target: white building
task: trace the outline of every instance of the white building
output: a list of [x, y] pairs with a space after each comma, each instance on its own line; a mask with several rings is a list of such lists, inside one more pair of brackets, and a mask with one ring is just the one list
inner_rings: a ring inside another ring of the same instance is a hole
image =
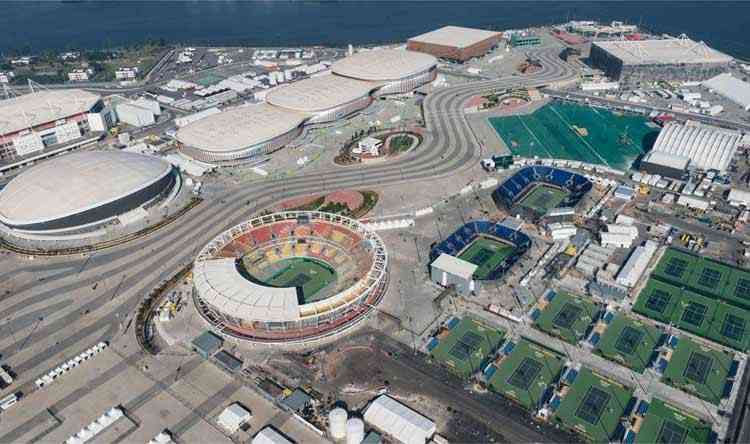
[[702, 211], [706, 211], [709, 207], [709, 202], [698, 198], [683, 194], [677, 199], [677, 204], [683, 206], [694, 209]]
[[629, 248], [632, 244], [633, 240], [631, 236], [627, 234], [617, 233], [603, 232], [600, 233], [601, 239], [601, 245], [606, 247], [623, 248]]
[[115, 72], [115, 78], [118, 80], [132, 80], [136, 79], [139, 72], [139, 67], [124, 67], [118, 68]]
[[289, 440], [274, 429], [270, 427], [266, 427], [259, 431], [252, 440], [252, 444], [295, 444]]
[[250, 412], [238, 403], [233, 403], [227, 407], [222, 411], [217, 419], [217, 423], [230, 434], [237, 432], [242, 425], [251, 419], [252, 416]]
[[68, 79], [71, 81], [89, 81], [89, 75], [93, 73], [91, 69], [76, 69], [68, 72]]
[[750, 207], [750, 191], [732, 188], [729, 193], [727, 200], [729, 201], [730, 205], [737, 207], [741, 206]]
[[366, 137], [358, 142], [357, 147], [352, 151], [356, 154], [361, 154], [365, 153], [374, 156], [378, 156], [380, 147], [383, 145], [383, 142], [379, 139], [372, 137]]
[[424, 444], [436, 433], [436, 426], [434, 422], [424, 416], [386, 395], [381, 395], [373, 401], [364, 414], [364, 421], [398, 441], [405, 444]]
[[5, 72], [0, 72], [0, 83], [4, 84], [8, 84], [14, 76], [14, 72], [12, 71], [9, 71]]
[[704, 170], [726, 171], [735, 153], [741, 137], [739, 133], [707, 125], [692, 123], [682, 124], [675, 122], [668, 122], [660, 132], [650, 153], [649, 160], [656, 151], [678, 159], [689, 160], [689, 167]]
[[734, 77], [728, 73], [724, 73], [703, 82], [703, 86], [723, 97], [735, 103], [741, 107], [746, 111], [750, 111], [750, 84]]
[[116, 113], [119, 120], [127, 124], [137, 127], [141, 127], [156, 124], [156, 115], [151, 108], [148, 108], [136, 102], [127, 102], [125, 103], [121, 103], [116, 106]]
[[644, 246], [638, 246], [628, 259], [618, 274], [616, 280], [618, 284], [631, 288], [635, 286], [645, 271], [651, 259], [657, 251], [658, 244], [651, 240], [647, 240]]
[[620, 86], [619, 82], [583, 82], [580, 86], [581, 90], [586, 91], [605, 91], [618, 90]]
[[478, 266], [469, 262], [447, 254], [443, 253], [436, 259], [430, 265], [432, 281], [444, 287], [453, 286], [459, 294], [467, 294], [478, 289], [477, 283], [474, 279], [474, 274]]
[[547, 226], [550, 235], [553, 239], [555, 241], [567, 239], [573, 236], [577, 233], [577, 229], [575, 225], [571, 223], [552, 223]]

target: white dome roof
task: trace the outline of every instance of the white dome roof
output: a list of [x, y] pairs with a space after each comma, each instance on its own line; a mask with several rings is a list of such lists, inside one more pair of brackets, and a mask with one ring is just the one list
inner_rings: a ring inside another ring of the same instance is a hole
[[49, 221], [76, 214], [128, 196], [152, 184], [171, 172], [172, 166], [167, 162], [156, 157], [134, 153], [111, 151], [87, 151], [68, 154], [51, 159], [28, 169], [12, 180], [0, 193], [0, 221], [10, 225], [24, 225]]

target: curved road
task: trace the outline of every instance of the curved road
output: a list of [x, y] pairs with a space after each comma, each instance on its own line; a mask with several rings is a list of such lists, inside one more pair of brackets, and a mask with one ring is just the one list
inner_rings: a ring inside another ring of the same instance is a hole
[[[34, 377], [47, 369], [39, 366], [55, 355], [76, 353], [96, 340], [110, 340], [121, 334], [139, 301], [153, 288], [176, 273], [181, 267], [191, 262], [196, 253], [210, 238], [254, 213], [283, 199], [307, 194], [349, 188], [373, 187], [450, 177], [476, 165], [481, 154], [463, 112], [463, 103], [472, 96], [487, 89], [520, 86], [541, 86], [575, 77], [574, 69], [559, 58], [557, 48], [536, 51], [545, 68], [531, 76], [512, 76], [442, 89], [427, 96], [422, 104], [427, 129], [422, 147], [397, 161], [358, 168], [336, 167], [292, 178], [276, 179], [230, 189], [211, 201], [204, 201], [181, 219], [145, 237], [113, 249], [95, 253], [88, 257], [74, 256], [45, 259], [11, 271], [0, 272], [0, 282], [15, 274], [30, 273], [28, 283], [14, 288], [0, 300], [0, 320], [5, 320], [3, 333], [24, 331], [0, 350], [0, 355], [20, 375], [33, 370]], [[12, 430], [0, 437], [0, 441], [12, 441], [22, 435], [23, 430]], [[40, 282], [36, 276], [44, 276]]]

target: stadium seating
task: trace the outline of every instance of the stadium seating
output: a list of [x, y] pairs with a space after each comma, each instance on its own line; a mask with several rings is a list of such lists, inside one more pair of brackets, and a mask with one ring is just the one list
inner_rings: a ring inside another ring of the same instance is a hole
[[568, 192], [568, 197], [558, 206], [565, 207], [574, 207], [592, 187], [592, 183], [585, 177], [579, 174], [560, 169], [547, 166], [536, 165], [522, 168], [500, 185], [493, 193], [493, 198], [495, 202], [509, 208], [515, 205], [525, 194], [530, 185], [537, 183], [544, 183], [564, 189]]
[[531, 246], [531, 239], [525, 234], [519, 231], [513, 230], [503, 225], [488, 221], [481, 220], [470, 222], [464, 225], [457, 230], [446, 239], [433, 247], [430, 253], [430, 263], [443, 253], [456, 256], [480, 235], [492, 236], [512, 244], [515, 248], [513, 253], [509, 256], [494, 270], [489, 275], [486, 280], [496, 280], [518, 261], [518, 260]]

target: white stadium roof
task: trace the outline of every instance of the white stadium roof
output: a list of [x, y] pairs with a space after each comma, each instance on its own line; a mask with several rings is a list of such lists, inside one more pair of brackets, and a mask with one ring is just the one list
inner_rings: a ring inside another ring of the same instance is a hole
[[270, 287], [257, 284], [243, 277], [238, 271], [233, 258], [225, 258], [210, 260], [196, 261], [194, 269], [194, 285], [203, 299], [208, 303], [224, 312], [246, 321], [256, 321], [279, 322], [299, 320], [300, 314], [297, 293], [295, 287], [285, 288]]
[[76, 214], [118, 200], [150, 185], [162, 178], [172, 170], [171, 164], [156, 157], [127, 152], [105, 151], [90, 151], [73, 153], [53, 158], [28, 169], [12, 180], [0, 193], [0, 219], [9, 224], [22, 225], [49, 221]]
[[409, 41], [460, 48], [466, 48], [492, 37], [499, 37], [500, 33], [494, 31], [490, 31], [472, 28], [468, 28], [456, 26], [446, 26], [411, 38], [410, 37]]
[[436, 426], [434, 422], [410, 408], [386, 395], [381, 395], [369, 406], [364, 415], [364, 420], [368, 423], [405, 444], [424, 444], [436, 431]]
[[87, 112], [100, 100], [100, 96], [83, 90], [75, 89], [67, 90], [53, 90], [36, 92], [0, 101], [0, 135], [17, 132], [32, 127], [51, 122], [74, 115]]
[[703, 42], [696, 42], [690, 39], [683, 38], [677, 39], [668, 39], [629, 41], [599, 41], [592, 43], [620, 59], [625, 65], [695, 63], [727, 63], [731, 61], [732, 57], [711, 48]]
[[412, 76], [429, 70], [437, 64], [437, 59], [429, 54], [400, 49], [381, 49], [379, 50], [363, 51], [335, 62], [332, 66], [332, 72], [338, 75], [363, 80], [378, 81], [397, 80]]
[[734, 77], [728, 73], [723, 73], [713, 78], [703, 82], [703, 86], [714, 91], [718, 94], [739, 105], [745, 110], [750, 110], [750, 84]]
[[668, 155], [679, 156], [690, 159], [690, 167], [706, 170], [712, 169], [724, 172], [728, 167], [734, 155], [741, 137], [738, 133], [707, 125], [689, 124], [684, 125], [676, 122], [671, 122], [666, 124], [659, 135], [651, 151], [663, 152]]
[[379, 84], [370, 82], [343, 77], [330, 74], [304, 79], [294, 83], [276, 88], [268, 92], [266, 100], [269, 104], [301, 112], [314, 113], [331, 109], [367, 96]]
[[181, 143], [209, 152], [229, 152], [241, 150], [267, 141], [287, 133], [301, 125], [308, 116], [305, 114], [264, 104], [257, 104], [230, 109], [195, 121], [178, 130], [176, 137]]

